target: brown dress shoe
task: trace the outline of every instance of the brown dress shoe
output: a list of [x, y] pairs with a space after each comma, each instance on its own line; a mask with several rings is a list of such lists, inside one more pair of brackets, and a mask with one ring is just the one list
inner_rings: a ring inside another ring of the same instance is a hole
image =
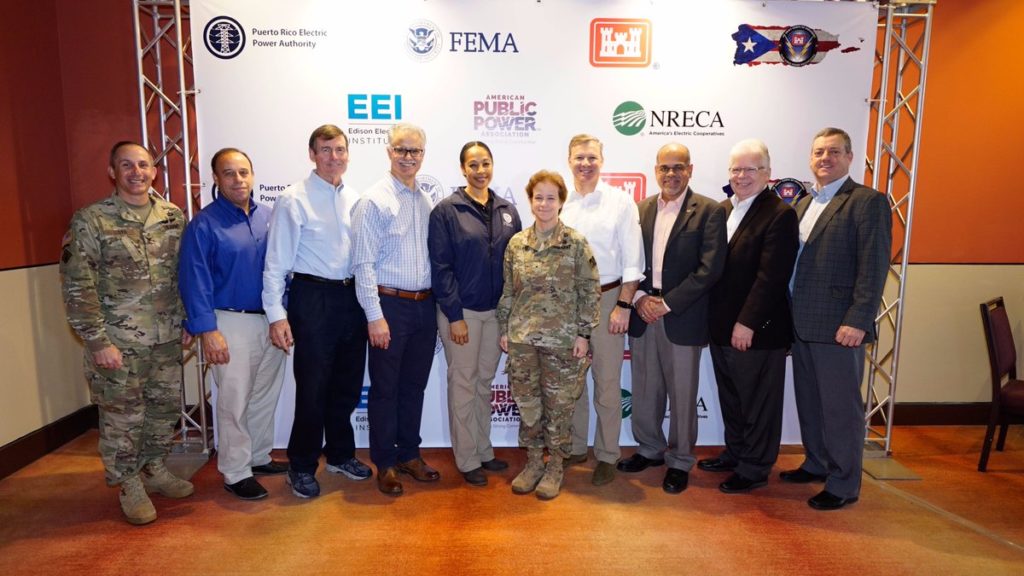
[[416, 480], [422, 482], [433, 482], [439, 480], [440, 476], [439, 472], [426, 464], [422, 458], [416, 458], [409, 461], [397, 464], [397, 471], [411, 476]]
[[378, 470], [377, 480], [379, 490], [383, 493], [392, 496], [400, 496], [403, 492], [403, 487], [401, 483], [398, 479], [398, 470], [394, 467], [388, 467], [382, 472]]

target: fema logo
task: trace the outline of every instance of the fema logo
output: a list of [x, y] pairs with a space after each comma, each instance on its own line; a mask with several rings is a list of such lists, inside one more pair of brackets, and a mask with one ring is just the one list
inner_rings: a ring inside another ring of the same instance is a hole
[[779, 39], [779, 53], [788, 64], [799, 67], [810, 64], [817, 52], [817, 34], [810, 28], [803, 25], [796, 25], [785, 30]]
[[772, 185], [771, 189], [775, 193], [784, 201], [788, 204], [793, 204], [802, 197], [807, 194], [807, 190], [806, 186], [803, 182], [793, 178], [785, 178], [777, 181]]
[[439, 180], [429, 175], [425, 175], [421, 174], [416, 177], [416, 184], [419, 191], [429, 196], [434, 207], [447, 195], [444, 188]]
[[638, 103], [633, 101], [625, 101], [618, 106], [613, 113], [613, 125], [618, 132], [626, 136], [631, 136], [640, 132], [646, 126], [646, 112], [642, 106]]
[[417, 20], [408, 27], [405, 36], [405, 44], [411, 56], [418, 61], [425, 62], [432, 60], [440, 53], [443, 47], [443, 40], [441, 31], [434, 23], [427, 20]]
[[211, 54], [220, 59], [230, 59], [239, 55], [245, 46], [245, 33], [243, 27], [234, 19], [227, 16], [219, 16], [209, 21], [204, 30], [203, 37], [206, 47]]

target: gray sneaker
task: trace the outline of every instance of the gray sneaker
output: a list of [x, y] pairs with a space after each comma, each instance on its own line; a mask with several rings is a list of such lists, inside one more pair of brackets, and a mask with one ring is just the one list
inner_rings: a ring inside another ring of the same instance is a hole
[[285, 481], [292, 489], [293, 494], [298, 497], [306, 499], [316, 497], [320, 495], [320, 487], [318, 482], [313, 474], [293, 471], [289, 471]]
[[326, 470], [331, 473], [342, 474], [351, 479], [359, 481], [368, 479], [372, 477], [372, 469], [354, 457], [343, 463], [339, 464], [326, 463]]

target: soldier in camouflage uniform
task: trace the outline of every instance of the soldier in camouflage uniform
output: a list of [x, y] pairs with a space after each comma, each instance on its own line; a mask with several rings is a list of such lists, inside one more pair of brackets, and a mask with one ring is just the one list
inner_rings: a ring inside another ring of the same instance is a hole
[[[563, 461], [571, 452], [571, 424], [575, 402], [580, 397], [589, 360], [587, 356], [591, 331], [599, 322], [600, 285], [596, 262], [584, 237], [560, 222], [558, 215], [567, 195], [565, 183], [556, 172], [540, 171], [532, 176], [526, 188], [535, 222], [533, 226], [515, 235], [507, 245], [504, 261], [504, 290], [497, 309], [502, 349], [508, 353], [507, 372], [513, 396], [520, 409], [519, 442], [528, 449], [527, 466], [512, 482], [513, 493], [524, 494], [536, 490], [539, 499], [550, 499], [558, 496], [563, 476]], [[550, 454], [546, 467], [542, 456], [545, 446]]]
[[120, 485], [120, 503], [129, 523], [146, 524], [156, 519], [156, 511], [146, 493], [151, 490], [176, 499], [192, 494], [192, 484], [169, 474], [164, 464], [179, 409], [181, 382], [181, 326], [183, 315], [177, 287], [178, 244], [186, 222], [180, 210], [150, 189], [157, 170], [148, 151], [136, 143], [120, 142], [111, 149], [109, 173], [115, 184], [115, 194], [76, 212], [64, 240], [60, 267], [63, 279], [63, 292], [69, 323], [85, 343], [84, 366], [93, 401], [99, 408], [99, 448], [109, 486]]

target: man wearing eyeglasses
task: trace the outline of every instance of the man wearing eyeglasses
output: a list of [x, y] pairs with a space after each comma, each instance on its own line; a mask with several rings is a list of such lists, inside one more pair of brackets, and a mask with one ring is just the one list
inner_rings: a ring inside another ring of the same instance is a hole
[[412, 124], [400, 123], [392, 126], [386, 151], [390, 161], [390, 173], [372, 186], [358, 203], [353, 217], [354, 237], [353, 268], [355, 273], [357, 297], [366, 315], [370, 346], [368, 358], [371, 384], [368, 401], [371, 459], [377, 468], [378, 488], [383, 494], [400, 496], [404, 490], [398, 474], [405, 474], [420, 482], [436, 482], [441, 475], [421, 458], [419, 450], [423, 398], [432, 364], [437, 336], [437, 326], [427, 242], [431, 200], [415, 179], [424, 158], [426, 137], [422, 129]]
[[[591, 340], [594, 408], [597, 416], [594, 449], [597, 464], [592, 476], [592, 485], [604, 485], [614, 480], [615, 466], [620, 457], [621, 411], [621, 372], [632, 299], [642, 275], [642, 247], [637, 209], [631, 197], [624, 192], [601, 181], [600, 176], [603, 159], [603, 145], [596, 137], [584, 134], [572, 137], [569, 146], [569, 163], [573, 176], [574, 188], [564, 204], [561, 215], [562, 221], [585, 236], [597, 262], [601, 286], [601, 324], [592, 331]], [[590, 409], [588, 392], [586, 386], [575, 405], [573, 417], [572, 453], [566, 463], [581, 463], [587, 460]]]
[[733, 472], [718, 488], [725, 493], [743, 493], [764, 486], [778, 455], [782, 422], [786, 353], [792, 340], [792, 326], [787, 291], [799, 243], [796, 213], [767, 187], [772, 173], [767, 145], [758, 140], [743, 140], [730, 151], [729, 186], [733, 194], [721, 203], [725, 210], [728, 245], [725, 271], [711, 291], [709, 314], [712, 356], [725, 431], [725, 449], [719, 456], [699, 461], [697, 466], [707, 472]]
[[879, 309], [891, 253], [891, 211], [886, 195], [857, 183], [848, 175], [853, 158], [850, 135], [838, 128], [825, 128], [815, 135], [809, 164], [816, 183], [811, 194], [800, 200], [795, 207], [799, 222], [800, 248], [791, 284], [794, 331], [793, 358], [794, 388], [805, 458], [799, 469], [781, 472], [781, 480], [791, 483], [825, 482], [824, 490], [808, 500], [810, 507], [820, 510], [835, 510], [858, 501], [861, 483], [865, 429], [864, 403], [860, 392], [865, 362], [865, 344], [874, 341], [874, 321]]
[[[639, 445], [635, 454], [619, 463], [618, 470], [634, 473], [653, 466], [669, 465], [661, 486], [666, 493], [678, 494], [687, 488], [689, 472], [695, 463], [693, 451], [697, 436], [696, 404], [701, 348], [708, 343], [708, 310], [709, 292], [724, 270], [726, 254], [725, 209], [713, 200], [693, 192], [689, 185], [693, 170], [688, 147], [671, 142], [658, 151], [655, 167], [656, 176], [661, 192], [640, 202], [639, 211], [645, 255], [644, 277], [634, 299], [634, 308], [629, 327], [633, 401], [632, 432]], [[668, 440], [662, 429], [667, 400], [671, 408]]]
[[[269, 325], [272, 344], [288, 353], [294, 344], [295, 414], [287, 451], [290, 462], [287, 480], [297, 498], [319, 497], [321, 487], [315, 477], [321, 452], [326, 457], [326, 470], [356, 480], [367, 480], [373, 472], [356, 458], [351, 416], [359, 401], [365, 368], [366, 348], [366, 321], [356, 299], [352, 268], [352, 209], [360, 194], [342, 181], [349, 162], [348, 138], [338, 126], [327, 124], [315, 129], [308, 140], [308, 156], [315, 166], [309, 176], [286, 189], [277, 199], [272, 213], [264, 275], [263, 304]], [[288, 307], [286, 312], [283, 300], [289, 273]]]

